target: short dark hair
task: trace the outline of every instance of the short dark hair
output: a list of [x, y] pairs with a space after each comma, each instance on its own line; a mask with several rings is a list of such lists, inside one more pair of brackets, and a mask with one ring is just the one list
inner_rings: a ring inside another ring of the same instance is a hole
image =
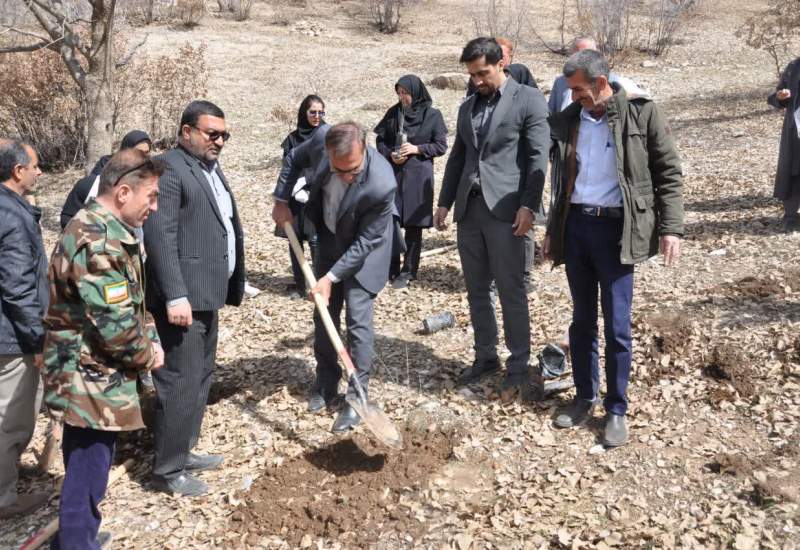
[[591, 49], [584, 49], [573, 54], [568, 58], [563, 68], [563, 73], [567, 78], [571, 77], [579, 71], [582, 71], [589, 82], [594, 82], [598, 76], [602, 76], [608, 79], [610, 75], [610, 69], [609, 64], [605, 57], [601, 52]]
[[11, 179], [13, 171], [16, 166], [28, 166], [32, 160], [25, 148], [25, 143], [15, 139], [0, 139], [0, 182], [5, 182]]
[[346, 121], [335, 125], [330, 128], [325, 137], [325, 148], [337, 157], [349, 154], [353, 149], [353, 144], [357, 142], [366, 147], [366, 130], [358, 123], [354, 121]]
[[122, 150], [113, 155], [100, 173], [100, 180], [98, 188], [98, 195], [106, 194], [119, 184], [124, 183], [134, 188], [140, 185], [145, 181], [153, 177], [160, 177], [164, 170], [164, 164], [159, 160], [152, 158], [140, 150], [131, 148]]
[[180, 122], [180, 129], [185, 125], [196, 126], [197, 123], [200, 116], [205, 115], [221, 118], [225, 118], [224, 112], [215, 104], [206, 100], [195, 100], [188, 105], [183, 112]]
[[501, 48], [497, 41], [493, 38], [487, 37], [480, 37], [469, 41], [463, 49], [460, 59], [460, 63], [468, 63], [476, 60], [484, 56], [486, 63], [493, 65], [497, 64], [503, 57], [503, 53]]

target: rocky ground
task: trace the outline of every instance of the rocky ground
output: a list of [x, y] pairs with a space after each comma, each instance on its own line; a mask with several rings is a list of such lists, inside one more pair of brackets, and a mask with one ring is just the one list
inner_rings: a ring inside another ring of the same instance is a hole
[[[104, 529], [113, 531], [117, 548], [468, 548], [796, 548], [800, 543], [800, 338], [799, 236], [780, 232], [780, 205], [770, 197], [781, 119], [764, 101], [777, 77], [767, 55], [743, 47], [732, 34], [748, 12], [734, 0], [706, 0], [680, 44], [654, 66], [634, 56], [615, 68], [649, 88], [667, 114], [684, 163], [687, 234], [680, 266], [667, 269], [656, 258], [637, 268], [635, 298], [635, 368], [630, 390], [631, 443], [609, 452], [597, 444], [602, 426], [600, 412], [585, 428], [557, 432], [551, 424], [555, 408], [571, 397], [569, 392], [543, 402], [499, 403], [496, 378], [465, 388], [454, 387], [455, 375], [471, 363], [472, 330], [456, 252], [425, 259], [418, 281], [406, 291], [385, 290], [377, 299], [374, 397], [405, 432], [406, 450], [392, 453], [372, 440], [363, 427], [344, 439], [328, 433], [333, 416], [307, 416], [304, 398], [312, 376], [311, 304], [286, 295], [289, 274], [286, 241], [273, 236], [269, 213], [283, 135], [288, 131], [300, 98], [314, 89], [326, 99], [329, 120], [355, 119], [372, 126], [395, 100], [392, 84], [409, 71], [426, 79], [458, 68], [460, 47], [473, 31], [461, 0], [423, 1], [404, 21], [405, 29], [394, 36], [378, 36], [355, 16], [359, 3], [314, 1], [304, 8], [256, 2], [253, 20], [239, 24], [210, 15], [192, 32], [153, 26], [146, 47], [163, 52], [187, 41], [208, 44], [212, 99], [226, 109], [234, 134], [222, 161], [239, 202], [246, 231], [249, 280], [264, 291], [238, 308], [223, 310], [216, 376], [199, 450], [226, 454], [224, 468], [203, 475], [213, 491], [201, 499], [177, 499], [153, 491], [148, 481], [151, 441], [146, 433], [128, 435], [119, 446], [118, 459], [135, 458], [134, 470], [111, 488], [103, 505]], [[560, 338], [571, 315], [564, 270], [539, 266], [530, 305], [533, 349]], [[48, 245], [55, 242], [59, 207], [77, 173], [47, 174], [39, 194]], [[56, 514], [56, 498], [42, 512], [0, 525], [0, 547], [15, 547]], [[533, 47], [517, 56], [546, 85], [558, 74], [563, 58]], [[421, 334], [421, 319], [444, 310], [455, 314], [456, 327], [431, 335]], [[430, 90], [453, 132], [460, 92]], [[545, 33], [555, 33], [557, 2], [545, 2], [537, 16]], [[442, 233], [426, 232], [427, 249], [454, 243], [454, 227]], [[23, 491], [55, 485], [61, 465], [48, 476], [22, 482]], [[43, 445], [43, 414], [26, 465]]]

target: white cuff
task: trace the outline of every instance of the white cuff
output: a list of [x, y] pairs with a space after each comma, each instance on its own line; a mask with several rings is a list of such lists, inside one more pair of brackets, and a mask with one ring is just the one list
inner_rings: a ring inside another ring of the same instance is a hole
[[330, 270], [326, 275], [333, 283], [337, 283], [340, 282], [340, 279], [334, 275]]
[[187, 304], [189, 303], [188, 298], [189, 297], [184, 296], [171, 300], [167, 301], [166, 306], [168, 308], [178, 305]]

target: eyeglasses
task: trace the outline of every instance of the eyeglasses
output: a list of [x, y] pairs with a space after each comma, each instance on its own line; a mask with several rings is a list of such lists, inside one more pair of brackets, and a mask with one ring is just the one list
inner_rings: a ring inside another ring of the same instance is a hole
[[230, 139], [231, 135], [229, 132], [225, 131], [221, 132], [214, 130], [205, 130], [200, 128], [196, 126], [191, 126], [206, 136], [209, 141], [214, 142], [222, 138], [223, 142], [226, 142]]
[[315, 110], [310, 110], [307, 112], [309, 116], [315, 116], [324, 117], [326, 113], [324, 110], [320, 110], [314, 111]]
[[336, 174], [340, 176], [345, 175], [351, 175], [356, 176], [360, 175], [364, 168], [364, 164], [362, 160], [362, 163], [358, 166], [349, 170], [340, 170], [335, 167], [331, 164], [331, 171]]

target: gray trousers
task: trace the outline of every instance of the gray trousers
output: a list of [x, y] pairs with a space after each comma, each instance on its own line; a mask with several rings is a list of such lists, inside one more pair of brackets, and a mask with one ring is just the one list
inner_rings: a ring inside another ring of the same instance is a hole
[[[347, 333], [346, 344], [357, 371], [357, 378], [363, 389], [367, 391], [373, 358], [374, 342], [373, 316], [375, 295], [366, 290], [352, 277], [333, 284], [328, 310], [339, 333], [342, 308], [346, 305], [345, 318]], [[342, 368], [338, 361], [338, 356], [330, 340], [320, 317], [315, 310], [314, 318], [315, 330], [314, 350], [316, 362], [316, 374], [315, 389], [330, 395], [334, 394], [342, 374]], [[317, 278], [324, 276], [339, 258], [331, 254], [336, 248], [334, 237], [327, 228], [323, 228], [318, 234], [317, 256], [314, 263], [315, 274]], [[350, 384], [347, 391], [347, 397], [355, 397], [355, 390]]]
[[17, 498], [18, 461], [29, 443], [33, 434], [37, 416], [42, 400], [42, 386], [40, 382], [40, 374], [34, 363], [34, 355], [0, 355], [0, 507], [4, 507], [15, 503]]
[[157, 395], [154, 428], [154, 474], [166, 478], [176, 477], [183, 472], [188, 454], [195, 446], [198, 440], [211, 385], [215, 362], [218, 334], [218, 311], [192, 311], [193, 323], [187, 327], [181, 327], [170, 324], [166, 317], [166, 312], [153, 314], [165, 356], [163, 367], [151, 371]]
[[523, 276], [525, 265], [525, 238], [513, 236], [512, 223], [500, 221], [490, 213], [482, 196], [469, 198], [465, 215], [457, 226], [457, 242], [466, 285], [472, 323], [474, 329], [476, 362], [497, 360], [498, 329], [490, 293], [491, 279], [495, 280], [502, 309], [505, 338], [510, 354], [506, 364], [509, 375], [520, 375], [527, 372], [530, 355], [530, 324], [527, 299]]

